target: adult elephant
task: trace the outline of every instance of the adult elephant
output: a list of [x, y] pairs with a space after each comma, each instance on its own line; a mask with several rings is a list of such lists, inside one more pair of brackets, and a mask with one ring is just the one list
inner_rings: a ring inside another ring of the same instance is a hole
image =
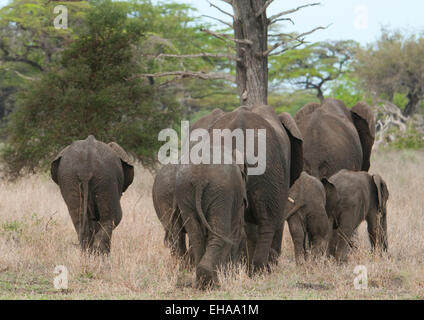
[[[187, 254], [186, 239], [186, 232], [182, 222], [181, 213], [178, 207], [174, 196], [175, 194], [175, 182], [178, 165], [172, 164], [167, 164], [160, 169], [155, 177], [152, 192], [153, 203], [155, 208], [156, 213], [165, 231], [164, 244], [170, 248], [172, 254], [178, 257], [186, 257], [188, 261], [190, 257], [185, 254]], [[215, 121], [225, 113], [220, 108], [216, 108], [210, 113], [200, 118], [191, 126], [190, 130], [201, 129], [208, 130]]]
[[106, 144], [97, 140], [91, 135], [84, 140], [75, 141], [60, 152], [51, 164], [51, 176], [54, 182], [59, 185], [61, 193], [68, 208], [72, 221], [77, 232], [82, 250], [100, 253], [109, 253], [112, 234], [113, 229], [120, 223], [122, 216], [120, 201], [121, 195], [131, 185], [134, 175], [134, 168], [125, 152], [117, 143], [113, 142]]
[[[265, 268], [269, 263], [271, 247], [275, 253], [274, 259], [281, 251], [282, 229], [285, 218], [285, 207], [290, 187], [299, 176], [302, 170], [302, 138], [295, 122], [289, 114], [276, 115], [272, 107], [264, 105], [248, 107], [240, 107], [235, 110], [220, 117], [209, 130], [211, 134], [215, 129], [229, 129], [231, 133], [238, 129], [242, 130], [246, 139], [248, 129], [253, 129], [257, 138], [259, 134], [258, 129], [266, 129], [266, 150], [264, 154], [258, 154], [258, 141], [254, 145], [254, 153], [266, 160], [266, 168], [263, 173], [256, 175], [249, 175], [247, 186], [247, 190], [249, 206], [245, 214], [246, 224], [255, 226], [255, 231], [248, 234], [249, 246], [248, 254], [250, 270], [254, 272]], [[248, 163], [250, 169], [254, 167], [246, 158], [244, 163]], [[250, 142], [245, 140], [244, 146]]]
[[357, 171], [368, 171], [370, 166], [370, 157], [372, 148], [375, 138], [375, 118], [371, 109], [365, 102], [358, 102], [351, 110], [347, 109], [342, 101], [334, 99], [326, 99], [322, 104], [314, 103], [307, 104], [297, 112], [294, 118], [298, 127], [302, 134], [304, 142], [303, 146], [304, 170], [316, 178], [329, 177], [342, 169], [347, 169]]

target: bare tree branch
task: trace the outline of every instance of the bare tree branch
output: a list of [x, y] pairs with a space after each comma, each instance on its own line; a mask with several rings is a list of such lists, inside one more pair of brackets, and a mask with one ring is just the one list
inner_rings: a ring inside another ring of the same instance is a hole
[[172, 54], [164, 54], [162, 53], [158, 55], [157, 54], [156, 59], [158, 59], [162, 57], [181, 58], [195, 58], [202, 57], [221, 58], [225, 58], [236, 61], [240, 61], [236, 56], [228, 54], [218, 53], [208, 53], [188, 54], [184, 55]]
[[317, 6], [315, 5], [320, 5], [320, 3], [310, 3], [312, 4], [308, 4], [300, 6], [296, 8], [281, 12], [275, 15], [271, 16], [268, 20], [268, 24], [270, 25], [276, 22], [279, 17], [296, 12], [306, 7]]
[[35, 81], [40, 80], [40, 78], [36, 78], [23, 75], [23, 74], [16, 70], [12, 70], [8, 68], [6, 68], [3, 70], [14, 72], [21, 78], [26, 80]]
[[275, 23], [281, 21], [289, 21], [293, 24], [291, 25], [295, 25], [294, 21], [290, 18], [278, 18], [280, 19], [276, 19], [272, 22]]
[[268, 7], [274, 0], [267, 0], [263, 7], [256, 13], [256, 17], [258, 18], [259, 17], [265, 12]]
[[289, 46], [277, 52], [275, 52], [271, 54], [268, 55], [272, 56], [279, 55], [287, 51], [295, 49], [305, 43], [306, 42], [300, 42], [294, 45], [290, 46]]
[[140, 74], [126, 80], [130, 80], [134, 78], [153, 78], [173, 76], [177, 76], [183, 78], [198, 78], [204, 80], [216, 80], [221, 79], [230, 81], [235, 82], [235, 77], [230, 74], [226, 73], [215, 72], [207, 73], [203, 72], [181, 71], [171, 71], [167, 72], [148, 74]]
[[44, 68], [38, 63], [34, 61], [27, 58], [27, 56], [29, 52], [30, 46], [25, 46], [26, 50], [24, 54], [15, 57], [11, 56], [9, 50], [6, 46], [2, 39], [0, 39], [0, 49], [3, 53], [3, 56], [0, 56], [0, 61], [7, 62], [19, 62], [27, 64], [43, 72]]
[[227, 39], [237, 43], [252, 45], [252, 41], [245, 39], [235, 39], [226, 34], [222, 33], [216, 33], [212, 31], [205, 29], [202, 28], [201, 31], [207, 33], [220, 39], [223, 40]]
[[207, 0], [207, 1], [211, 7], [213, 7], [220, 11], [220, 12], [229, 16], [232, 18], [233, 18], [235, 17], [231, 14], [227, 12], [215, 5], [209, 1]]
[[299, 44], [286, 50], [281, 51], [283, 52], [297, 47], [301, 44], [305, 43], [304, 38], [305, 36], [309, 35], [318, 30], [325, 29], [328, 27], [324, 27], [320, 26], [315, 28], [311, 30], [298, 35], [294, 37], [288, 34], [280, 34], [282, 35], [290, 37], [289, 41], [286, 40], [279, 42], [276, 43], [267, 50], [266, 51], [262, 53], [265, 57], [266, 56], [273, 52], [275, 49], [288, 43], [291, 41], [297, 41], [300, 43]]
[[230, 27], [231, 28], [233, 28], [233, 25], [230, 23], [220, 19], [210, 16], [206, 15], [201, 15], [204, 17], [205, 17], [216, 20], [217, 21]]

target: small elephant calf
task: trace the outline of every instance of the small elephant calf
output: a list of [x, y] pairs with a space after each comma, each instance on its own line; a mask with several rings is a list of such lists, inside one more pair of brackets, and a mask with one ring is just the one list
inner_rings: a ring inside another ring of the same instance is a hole
[[341, 262], [346, 260], [348, 249], [352, 247], [351, 238], [355, 230], [362, 221], [366, 220], [372, 249], [378, 248], [386, 251], [388, 250], [387, 227], [387, 201], [389, 197], [389, 192], [386, 183], [380, 175], [376, 174], [373, 175], [366, 172], [357, 172], [343, 169], [334, 175], [329, 179], [323, 178], [322, 181], [326, 189], [327, 199], [330, 197], [333, 201], [331, 206], [327, 206], [328, 213], [334, 218], [334, 228], [329, 245], [329, 254], [335, 257], [337, 261]]
[[326, 195], [324, 187], [318, 179], [302, 171], [300, 176], [289, 190], [289, 199], [295, 202], [289, 201], [287, 208], [288, 212], [287, 219], [294, 246], [296, 263], [301, 264], [305, 261], [306, 257], [307, 237], [311, 247], [312, 255], [316, 256], [325, 253], [327, 247], [330, 228], [330, 224], [326, 209]]

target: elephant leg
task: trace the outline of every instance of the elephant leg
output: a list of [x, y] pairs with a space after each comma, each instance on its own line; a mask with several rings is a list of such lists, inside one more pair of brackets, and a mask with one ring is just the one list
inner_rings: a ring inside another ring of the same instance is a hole
[[[68, 210], [73, 224], [78, 236], [78, 240], [80, 244], [82, 250], [84, 251], [90, 248], [90, 245], [93, 241], [95, 231], [95, 227], [93, 221], [89, 219], [88, 220], [88, 227], [86, 231], [81, 233], [80, 230], [82, 226], [82, 217], [81, 210], [78, 206], [76, 207], [68, 206]], [[77, 204], [79, 201], [78, 199]]]
[[377, 236], [378, 231], [377, 228], [378, 228], [377, 223], [377, 218], [374, 214], [373, 216], [369, 215], [368, 215], [366, 221], [367, 219], [367, 227], [369, 238], [371, 245], [371, 250], [374, 251], [376, 247], [377, 241], [378, 241]]
[[102, 220], [97, 222], [98, 228], [97, 226], [98, 231], [96, 233], [94, 237], [94, 240], [91, 248], [93, 252], [103, 254], [109, 254], [111, 245], [112, 232], [115, 226], [113, 221], [111, 220]]
[[269, 267], [268, 262], [270, 250], [274, 237], [275, 231], [275, 227], [269, 223], [263, 222], [258, 225], [258, 239], [255, 250], [252, 263], [253, 273], [264, 270]]
[[371, 245], [371, 250], [374, 251], [377, 249], [387, 251], [387, 228], [383, 217], [380, 218], [379, 216], [369, 214], [367, 217], [367, 226], [369, 238]]
[[311, 249], [312, 247], [311, 253], [314, 258], [322, 256], [326, 253], [326, 249], [327, 245], [326, 239], [318, 235], [314, 235], [312, 236], [311, 245]]
[[269, 262], [274, 264], [278, 264], [278, 259], [281, 254], [281, 249], [283, 236], [284, 222], [282, 222], [275, 232], [270, 251]]
[[328, 238], [329, 243], [327, 253], [327, 257], [333, 256], [334, 258], [336, 254], [337, 243], [338, 239], [337, 233], [337, 229], [332, 229]]
[[102, 254], [110, 254], [112, 232], [118, 225], [122, 218], [122, 210], [120, 204], [120, 198], [117, 193], [112, 190], [103, 190], [103, 192], [98, 191], [95, 197], [95, 212], [98, 219], [95, 223], [95, 232], [94, 239], [90, 248], [94, 252]]
[[216, 236], [212, 236], [208, 243], [205, 253], [202, 258], [196, 269], [196, 276], [197, 284], [199, 288], [203, 288], [213, 283], [217, 280], [216, 267], [221, 258], [221, 253], [224, 251], [225, 245], [224, 241], [222, 239], [218, 239]]
[[202, 257], [205, 251], [205, 238], [203, 234], [203, 230], [195, 217], [195, 212], [190, 212], [192, 213], [185, 215], [187, 216], [185, 225], [185, 229], [188, 235], [189, 241], [189, 248], [188, 250], [190, 259], [192, 260], [194, 265], [196, 266], [199, 264]]
[[257, 234], [258, 230], [257, 229], [257, 225], [246, 222], [245, 225], [245, 230], [247, 238], [247, 250], [246, 254], [247, 258], [248, 266], [251, 266], [253, 262], [253, 257], [255, 250], [257, 242]]
[[186, 243], [185, 234], [182, 232], [180, 232], [177, 237], [177, 253], [179, 257], [183, 258], [187, 253]]
[[337, 244], [336, 248], [335, 257], [338, 262], [345, 262], [347, 259], [347, 255], [350, 247], [350, 243], [353, 233], [354, 230], [350, 229], [352, 228], [344, 228], [342, 224], [338, 229], [335, 230], [337, 239]]
[[183, 231], [183, 227], [181, 218], [181, 214], [179, 210], [178, 209], [177, 216], [172, 224], [170, 232], [172, 241], [171, 252], [180, 258], [184, 258], [187, 253], [186, 240], [185, 232]]
[[206, 250], [201, 260], [196, 269], [196, 278], [198, 287], [203, 288], [216, 282], [217, 278], [217, 269], [218, 265], [225, 264], [230, 260], [231, 254], [231, 249], [232, 245], [236, 245], [238, 240], [240, 240], [239, 229], [236, 229], [232, 222], [233, 215], [230, 208], [232, 201], [228, 204], [224, 203], [219, 203], [219, 205], [209, 207], [208, 214], [208, 222], [213, 230], [215, 230], [217, 233], [233, 240], [235, 244], [230, 244], [220, 237], [208, 231]]
[[304, 263], [305, 261], [305, 256], [306, 254], [304, 246], [305, 238], [306, 235], [299, 217], [297, 215], [293, 215], [288, 221], [289, 229], [292, 239], [294, 247], [295, 256], [296, 264], [300, 265]]

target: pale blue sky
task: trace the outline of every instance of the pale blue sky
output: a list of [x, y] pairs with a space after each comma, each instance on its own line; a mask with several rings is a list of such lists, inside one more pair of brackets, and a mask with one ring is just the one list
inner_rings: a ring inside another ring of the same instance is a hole
[[[424, 1], [420, 0], [311, 0], [275, 0], [268, 9], [268, 16], [305, 4], [315, 2], [320, 2], [321, 6], [306, 8], [291, 15], [295, 23], [294, 27], [289, 23], [282, 24], [282, 26], [288, 26], [286, 30], [293, 31], [304, 32], [319, 26], [325, 26], [332, 24], [328, 29], [317, 31], [315, 34], [308, 37], [309, 41], [352, 39], [363, 44], [374, 41], [380, 33], [381, 26], [388, 26], [407, 31], [420, 32], [424, 31]], [[189, 3], [198, 8], [200, 14], [210, 15], [219, 18], [226, 19], [227, 17], [208, 4], [206, 0], [185, 0], [184, 2]], [[223, 2], [218, 0], [210, 1], [228, 11], [232, 9], [230, 6]]]
[[[287, 27], [284, 31], [292, 31], [305, 32], [317, 26], [323, 26], [332, 25], [326, 30], [321, 30], [308, 37], [308, 41], [351, 39], [358, 41], [363, 44], [374, 41], [378, 36], [382, 25], [401, 29], [406, 31], [419, 32], [424, 31], [424, 1], [420, 0], [323, 0], [300, 1], [299, 0], [275, 0], [268, 9], [268, 16], [304, 4], [314, 2], [321, 2], [321, 6], [317, 7], [306, 8], [289, 16], [294, 19], [295, 24], [294, 28], [289, 22], [282, 25]], [[204, 14], [223, 19], [228, 18], [208, 4], [206, 0], [175, 0], [175, 2], [190, 3], [199, 10], [198, 15]], [[218, 0], [210, 0], [221, 7], [229, 12], [232, 9], [225, 3]], [[8, 3], [9, 0], [0, 0], [0, 7]]]

